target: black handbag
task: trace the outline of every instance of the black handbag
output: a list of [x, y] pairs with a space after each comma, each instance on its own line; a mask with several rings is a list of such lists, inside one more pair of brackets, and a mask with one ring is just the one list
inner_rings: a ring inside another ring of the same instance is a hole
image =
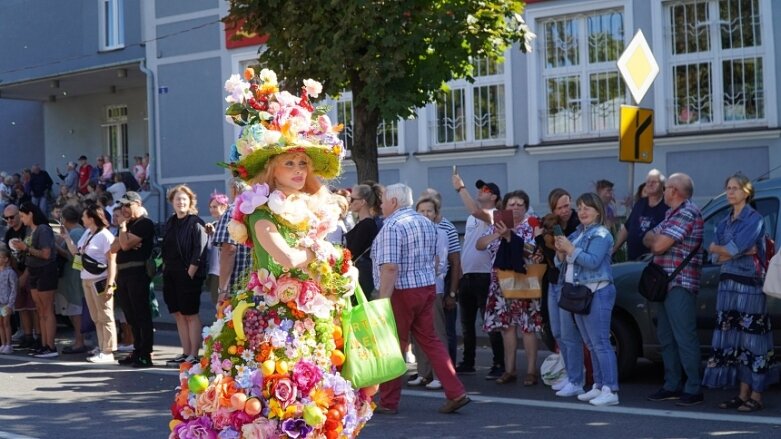
[[575, 314], [589, 314], [594, 292], [584, 285], [577, 285], [570, 283], [564, 283], [561, 289], [560, 297], [558, 303], [559, 307]]
[[107, 264], [98, 261], [85, 253], [81, 255], [82, 259], [82, 265], [84, 269], [89, 273], [95, 275], [99, 275], [104, 273], [108, 268]]
[[681, 272], [696, 254], [701, 246], [698, 245], [679, 265], [669, 276], [659, 264], [651, 262], [645, 267], [641, 275], [638, 286], [638, 290], [641, 295], [649, 301], [654, 302], [663, 302], [666, 298], [669, 283]]

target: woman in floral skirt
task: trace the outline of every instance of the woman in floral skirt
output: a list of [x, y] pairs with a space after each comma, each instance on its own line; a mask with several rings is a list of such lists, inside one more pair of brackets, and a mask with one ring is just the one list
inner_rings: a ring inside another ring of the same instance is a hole
[[[505, 299], [502, 294], [495, 269], [491, 274], [491, 279], [485, 312], [483, 329], [487, 332], [502, 331], [505, 355], [505, 373], [495, 381], [499, 384], [511, 383], [517, 380], [516, 364], [517, 346], [516, 330], [522, 333], [524, 348], [527, 360], [527, 373], [523, 382], [526, 387], [537, 384], [539, 377], [536, 367], [538, 346], [537, 335], [542, 329], [542, 315], [539, 299]], [[488, 249], [494, 260], [502, 239], [509, 241], [511, 232], [521, 238], [524, 247], [523, 251], [525, 262], [530, 263], [535, 248], [534, 229], [537, 219], [528, 215], [529, 197], [523, 190], [517, 190], [505, 195], [502, 204], [505, 208], [513, 211], [515, 225], [509, 226], [497, 221], [476, 244], [479, 250]]]
[[727, 216], [716, 227], [715, 240], [708, 248], [712, 262], [721, 264], [717, 301], [717, 322], [713, 337], [713, 351], [705, 369], [703, 384], [712, 388], [733, 387], [739, 381], [739, 394], [730, 400], [722, 402], [719, 407], [725, 409], [736, 409], [741, 412], [754, 412], [763, 408], [762, 393], [768, 385], [777, 380], [777, 370], [770, 370], [774, 349], [770, 318], [767, 311], [766, 298], [761, 289], [764, 275], [765, 245], [765, 226], [761, 214], [749, 206], [754, 194], [752, 183], [744, 175], [736, 174], [727, 179], [725, 187], [727, 200], [732, 207]]
[[328, 179], [339, 176], [343, 148], [337, 132], [321, 109], [314, 109], [308, 99], [317, 97], [322, 87], [315, 81], [307, 80], [301, 98], [279, 90], [274, 72], [264, 69], [258, 77], [248, 68], [244, 80], [235, 75], [225, 83], [231, 105], [225, 113], [244, 128], [229, 166], [253, 186], [237, 198], [229, 231], [233, 239], [253, 247], [253, 268], [247, 283], [232, 293], [232, 300], [219, 303], [215, 323], [204, 331], [204, 355], [199, 364], [180, 366], [181, 388], [172, 407], [171, 439], [198, 437], [223, 438], [253, 438], [356, 437], [372, 414], [371, 398], [377, 388], [356, 389], [339, 374], [343, 359], [340, 315], [357, 281], [357, 273], [350, 263], [350, 254], [323, 240], [327, 233], [335, 229], [340, 209], [318, 177]]

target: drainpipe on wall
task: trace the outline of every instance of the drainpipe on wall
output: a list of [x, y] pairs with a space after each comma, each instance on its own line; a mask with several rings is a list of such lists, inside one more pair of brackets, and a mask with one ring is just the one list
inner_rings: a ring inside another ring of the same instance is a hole
[[149, 69], [145, 66], [146, 61], [140, 62], [140, 70], [147, 76], [147, 111], [149, 124], [148, 125], [148, 139], [150, 151], [150, 161], [154, 160], [156, 162], [150, 168], [148, 178], [152, 191], [157, 193], [158, 210], [159, 220], [165, 219], [165, 189], [158, 183], [159, 177], [157, 174], [157, 165], [158, 155], [156, 137], [157, 139], [157, 132], [155, 104], [155, 84], [153, 71]]

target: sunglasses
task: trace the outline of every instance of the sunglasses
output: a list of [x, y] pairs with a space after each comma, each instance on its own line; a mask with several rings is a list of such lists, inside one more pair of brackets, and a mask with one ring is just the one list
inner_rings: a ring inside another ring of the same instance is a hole
[[486, 193], [492, 193], [492, 190], [487, 186], [483, 186], [480, 190], [481, 192]]
[[15, 219], [15, 216], [3, 216], [3, 219], [6, 220], [10, 220]]
[[351, 197], [350, 200], [350, 202], [355, 201], [363, 200], [364, 199], [360, 198]]

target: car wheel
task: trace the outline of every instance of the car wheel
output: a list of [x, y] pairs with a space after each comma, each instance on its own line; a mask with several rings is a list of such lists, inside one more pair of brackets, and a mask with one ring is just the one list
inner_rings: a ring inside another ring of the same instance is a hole
[[631, 378], [635, 371], [637, 360], [640, 355], [641, 349], [641, 338], [633, 323], [626, 317], [619, 314], [614, 314], [611, 320], [610, 339], [611, 343], [616, 351], [619, 379], [623, 380]]

